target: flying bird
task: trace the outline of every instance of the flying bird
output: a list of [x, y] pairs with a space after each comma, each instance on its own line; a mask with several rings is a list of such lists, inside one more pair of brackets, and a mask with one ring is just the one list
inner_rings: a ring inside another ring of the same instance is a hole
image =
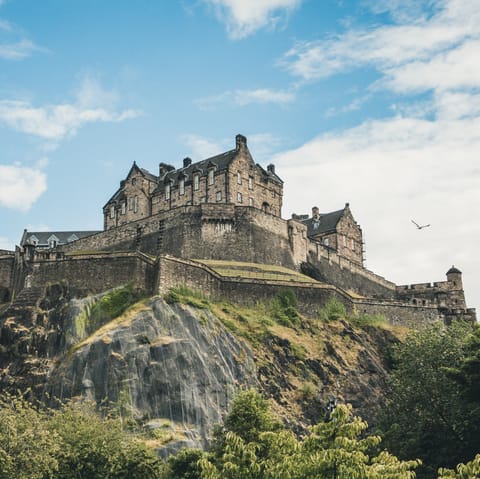
[[430, 227], [430, 224], [422, 225], [420, 225], [417, 223], [412, 219], [411, 221], [419, 230], [427, 227]]

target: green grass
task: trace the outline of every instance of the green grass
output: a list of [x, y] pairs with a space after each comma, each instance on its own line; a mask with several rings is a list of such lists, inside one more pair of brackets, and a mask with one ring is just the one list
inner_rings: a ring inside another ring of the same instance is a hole
[[194, 260], [197, 262], [205, 265], [211, 268], [218, 274], [224, 277], [228, 277], [274, 281], [292, 281], [306, 283], [316, 283], [315, 280], [296, 271], [281, 266], [233, 261], [209, 260]]

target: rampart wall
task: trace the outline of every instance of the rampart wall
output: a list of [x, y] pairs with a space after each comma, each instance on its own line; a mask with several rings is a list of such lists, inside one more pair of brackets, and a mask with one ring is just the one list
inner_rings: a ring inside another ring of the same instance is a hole
[[262, 280], [253, 281], [239, 278], [223, 278], [206, 266], [188, 260], [162, 256], [159, 260], [159, 294], [164, 294], [172, 287], [184, 284], [192, 289], [201, 291], [208, 296], [215, 299], [225, 299], [242, 304], [254, 306], [256, 302], [269, 301], [276, 297], [281, 290], [286, 288], [293, 289], [297, 297], [299, 310], [304, 314], [311, 316], [316, 316], [318, 310], [326, 305], [331, 298], [335, 298], [342, 302], [350, 313], [354, 310], [360, 314], [383, 315], [393, 323], [407, 326], [418, 325], [445, 319], [445, 315], [437, 308], [432, 306], [428, 307], [409, 305], [398, 302], [355, 299], [341, 289], [331, 285], [322, 285], [314, 283], [298, 283]]
[[390, 299], [396, 298], [396, 285], [382, 277], [336, 254], [336, 253], [315, 241], [310, 241], [308, 255], [308, 264], [303, 265], [302, 271], [320, 281], [337, 285], [345, 290], [354, 292], [363, 296]]
[[36, 258], [31, 267], [25, 281], [27, 287], [39, 287], [50, 283], [67, 282], [71, 288], [82, 294], [94, 294], [131, 282], [137, 287], [152, 293], [154, 288], [155, 280], [155, 272], [154, 261], [150, 260], [139, 253], [103, 253], [101, 254], [80, 254], [51, 259]]
[[12, 290], [13, 284], [13, 277], [15, 260], [15, 256], [13, 252], [9, 252], [0, 250], [0, 303], [9, 301], [11, 297]]

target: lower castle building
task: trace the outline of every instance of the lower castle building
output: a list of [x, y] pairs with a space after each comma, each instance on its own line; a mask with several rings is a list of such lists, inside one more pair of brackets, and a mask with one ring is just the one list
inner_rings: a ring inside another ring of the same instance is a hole
[[284, 288], [293, 288], [299, 300], [299, 307], [306, 314], [312, 315], [332, 297], [340, 299], [350, 311], [371, 314], [383, 314], [394, 322], [406, 324], [438, 320], [449, 321], [460, 318], [475, 320], [475, 310], [466, 307], [461, 272], [455, 267], [448, 269], [446, 281], [399, 286], [365, 268], [362, 230], [355, 220], [348, 203], [338, 211], [321, 213], [315, 206], [311, 215], [294, 215], [288, 220], [282, 219], [283, 182], [271, 164], [265, 169], [254, 161], [244, 136], [237, 134], [234, 149], [198, 162], [185, 158], [180, 169], [160, 162], [158, 176], [133, 164], [126, 177], [103, 208], [104, 230], [99, 232], [59, 232], [39, 233], [25, 231], [15, 252], [0, 250], [0, 305], [0, 312], [29, 292], [30, 297], [50, 283], [64, 281], [78, 295], [96, 293], [131, 281], [152, 294], [164, 293], [172, 286], [186, 284], [209, 295], [247, 303], [271, 298]]

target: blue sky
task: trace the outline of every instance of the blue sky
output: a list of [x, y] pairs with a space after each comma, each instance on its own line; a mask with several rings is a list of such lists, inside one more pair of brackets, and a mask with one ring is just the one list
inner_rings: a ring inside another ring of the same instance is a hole
[[[440, 281], [452, 263], [463, 271], [468, 304], [480, 307], [480, 224], [477, 213], [480, 202], [480, 0], [164, 0], [109, 1], [87, 0], [0, 0], [0, 248], [13, 248], [24, 230], [102, 229], [101, 208], [134, 162], [156, 173], [160, 161], [179, 165], [185, 155], [197, 160], [233, 147], [235, 133], [246, 134], [253, 157], [263, 165], [273, 161], [285, 182], [284, 217], [309, 211], [314, 204], [324, 212], [339, 209], [348, 201], [365, 234], [368, 268], [398, 283]], [[410, 219], [432, 226], [418, 231]]]

